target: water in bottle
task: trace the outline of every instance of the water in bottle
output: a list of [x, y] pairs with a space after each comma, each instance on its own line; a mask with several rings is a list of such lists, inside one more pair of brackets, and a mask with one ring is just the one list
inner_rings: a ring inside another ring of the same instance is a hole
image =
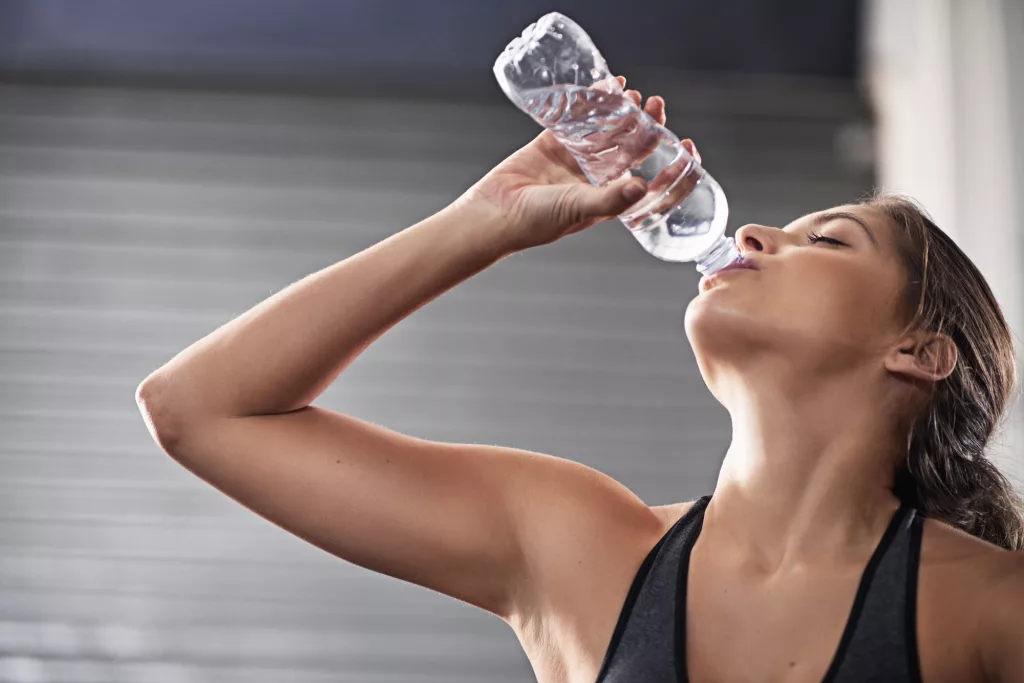
[[685, 149], [673, 132], [662, 126], [627, 97], [586, 34], [573, 21], [558, 13], [549, 13], [530, 26], [504, 50], [493, 67], [500, 85], [513, 102], [551, 132], [573, 155], [586, 177], [595, 185], [604, 185], [625, 176], [641, 176], [648, 184], [648, 194], [619, 218], [649, 253], [661, 259], [675, 262], [696, 261], [699, 272], [711, 273], [741, 258], [732, 239], [724, 236], [728, 211], [726, 197], [718, 184]]

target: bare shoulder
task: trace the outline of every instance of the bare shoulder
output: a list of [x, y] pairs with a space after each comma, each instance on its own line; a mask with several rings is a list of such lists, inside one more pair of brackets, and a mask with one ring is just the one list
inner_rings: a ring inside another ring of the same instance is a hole
[[657, 506], [651, 506], [650, 509], [661, 519], [664, 526], [663, 532], [666, 532], [698, 501], [692, 500], [683, 502]]
[[577, 482], [561, 488], [563, 495], [556, 510], [549, 510], [543, 532], [534, 536], [527, 551], [531, 559], [531, 582], [526, 599], [509, 622], [519, 638], [539, 680], [593, 680], [609, 643], [628, 591], [645, 557], [693, 502], [649, 507], [623, 485], [610, 477], [576, 464], [559, 463], [558, 469], [577, 472], [569, 480], [578, 482], [581, 472], [589, 484], [581, 489]]
[[988, 588], [979, 601], [977, 625], [974, 633], [977, 652], [988, 680], [999, 681], [1024, 681], [1024, 649], [1020, 648], [1024, 640], [1024, 552], [1015, 552], [1004, 550], [996, 559], [990, 560], [986, 572], [991, 578]]
[[949, 609], [968, 610], [972, 605], [977, 606], [982, 595], [986, 593], [992, 585], [1019, 567], [1024, 554], [1012, 552], [968, 533], [942, 520], [928, 517], [924, 519], [919, 574], [919, 585], [924, 598], [933, 598], [935, 604], [947, 604]]
[[[986, 615], [991, 609], [994, 592], [1005, 592], [1016, 576], [1018, 586], [1024, 585], [1024, 553], [1012, 552], [968, 533], [942, 520], [928, 517], [924, 521], [919, 572], [918, 622], [924, 626], [921, 635], [923, 648], [943, 649], [941, 643], [972, 640], [978, 642], [985, 638]], [[1017, 587], [1018, 597], [1024, 591]]]
[[921, 554], [921, 566], [949, 572], [956, 572], [975, 577], [979, 581], [988, 582], [998, 573], [1014, 563], [1015, 557], [1022, 557], [1020, 553], [1014, 553], [985, 540], [970, 534], [940, 519], [926, 517], [924, 521]]
[[519, 620], [538, 618], [545, 613], [575, 610], [575, 593], [593, 596], [608, 587], [602, 583], [621, 574], [621, 565], [660, 533], [665, 516], [653, 509], [622, 483], [600, 471], [577, 462], [552, 456], [535, 455], [544, 461], [544, 475], [531, 478], [519, 497], [514, 511], [526, 566], [524, 581], [516, 591], [516, 610]]
[[[925, 520], [919, 575], [920, 594], [918, 602], [921, 650], [936, 653], [934, 659], [945, 662], [957, 651], [966, 659], [963, 665], [965, 671], [970, 661], [979, 672], [977, 677], [989, 680], [1018, 680], [1017, 676], [1024, 673], [1024, 659], [1020, 645], [1024, 637], [1024, 552], [1011, 551], [969, 534], [943, 521], [929, 518]], [[970, 643], [968, 647], [948, 648], [950, 642]]]

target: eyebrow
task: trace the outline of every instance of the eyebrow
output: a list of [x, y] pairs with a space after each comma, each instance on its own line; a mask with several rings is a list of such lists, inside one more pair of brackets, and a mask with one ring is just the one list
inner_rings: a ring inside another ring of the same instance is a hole
[[844, 211], [825, 211], [817, 215], [812, 224], [816, 227], [823, 225], [833, 220], [844, 219], [850, 220], [858, 224], [865, 232], [877, 250], [879, 246], [872, 232], [865, 221], [855, 214]]

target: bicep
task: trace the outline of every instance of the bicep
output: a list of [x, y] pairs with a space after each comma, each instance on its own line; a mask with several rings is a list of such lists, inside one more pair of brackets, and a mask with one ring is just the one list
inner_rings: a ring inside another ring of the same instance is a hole
[[442, 592], [502, 616], [521, 565], [521, 555], [507, 503], [507, 485], [520, 463], [487, 448], [422, 441], [352, 417], [313, 407], [288, 413], [212, 420], [163, 428], [173, 434], [161, 441], [169, 455], [196, 475], [260, 516], [330, 553], [365, 568]]

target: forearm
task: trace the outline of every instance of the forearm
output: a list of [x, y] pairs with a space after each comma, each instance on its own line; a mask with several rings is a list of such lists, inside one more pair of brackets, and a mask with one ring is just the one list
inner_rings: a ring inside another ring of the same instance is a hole
[[293, 283], [183, 350], [139, 385], [138, 397], [161, 403], [162, 409], [186, 416], [209, 417], [243, 416], [289, 412], [310, 404], [367, 346], [423, 305], [512, 252], [501, 240], [502, 231], [493, 218], [474, 212], [471, 206], [457, 203], [356, 254]]

